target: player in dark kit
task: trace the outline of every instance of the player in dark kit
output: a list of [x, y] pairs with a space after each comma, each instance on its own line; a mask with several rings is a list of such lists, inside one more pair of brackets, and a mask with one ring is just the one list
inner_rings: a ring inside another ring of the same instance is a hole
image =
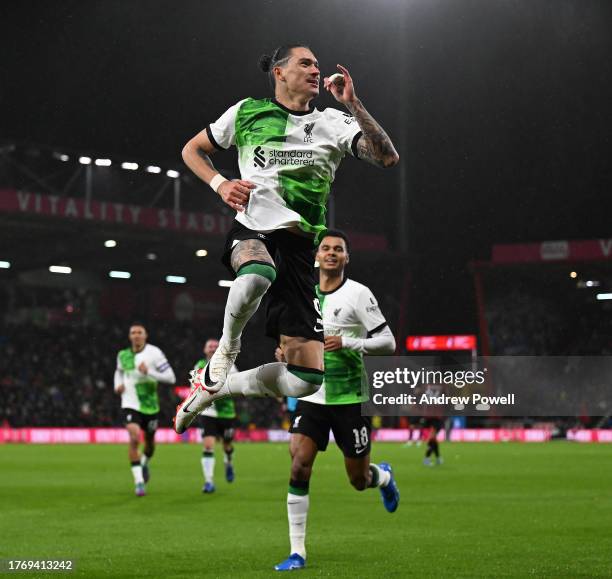
[[435, 455], [436, 459], [435, 464], [440, 465], [444, 462], [440, 454], [439, 443], [437, 439], [437, 435], [441, 428], [443, 423], [441, 419], [437, 418], [429, 418], [426, 422], [423, 438], [426, 442], [427, 448], [423, 462], [427, 466], [433, 466], [431, 455]]

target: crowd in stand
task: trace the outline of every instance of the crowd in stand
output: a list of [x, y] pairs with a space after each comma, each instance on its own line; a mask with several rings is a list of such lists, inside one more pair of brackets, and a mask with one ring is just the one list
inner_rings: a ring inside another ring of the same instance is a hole
[[531, 295], [523, 291], [513, 290], [496, 296], [488, 300], [486, 313], [489, 331], [491, 353], [496, 355], [517, 356], [558, 354], [564, 339], [566, 321], [551, 303], [536, 295]]
[[[0, 424], [16, 427], [27, 426], [121, 426], [120, 397], [114, 393], [113, 380], [117, 352], [129, 345], [127, 338], [130, 322], [140, 321], [148, 328], [150, 341], [164, 351], [177, 376], [177, 386], [188, 386], [189, 371], [202, 355], [202, 345], [207, 338], [214, 338], [220, 321], [172, 321], [147, 318], [112, 320], [100, 316], [95, 292], [70, 289], [44, 289], [5, 285], [0, 291]], [[489, 296], [486, 309], [492, 354], [511, 356], [530, 355], [610, 355], [612, 351], [612, 316], [603, 315], [600, 308], [560, 308], [558, 303], [528, 292], [511, 290]], [[286, 424], [287, 416], [281, 403], [270, 399], [238, 399], [237, 407], [239, 425], [244, 428], [280, 427]], [[258, 312], [246, 331], [243, 351], [237, 361], [239, 368], [247, 369], [272, 359], [274, 344], [261, 339], [262, 314]], [[179, 398], [174, 388], [161, 384], [159, 388], [161, 408], [160, 425], [169, 427]]]
[[[57, 320], [50, 323], [48, 319], [16, 323], [4, 323], [0, 329], [0, 423], [14, 427], [31, 426], [121, 426], [120, 397], [114, 393], [113, 380], [117, 351], [128, 346], [127, 337], [129, 322], [100, 321], [89, 323], [83, 321]], [[150, 341], [163, 350], [175, 371], [178, 386], [188, 386], [189, 371], [201, 356], [202, 341], [209, 336], [198, 329], [198, 336], [193, 326], [183, 322], [159, 322], [150, 326]], [[283, 406], [276, 401], [267, 399], [237, 400], [238, 419], [242, 428], [279, 427], [284, 419]], [[161, 410], [160, 426], [170, 426], [175, 407], [180, 399], [173, 387], [160, 383], [159, 388]]]
[[499, 291], [487, 300], [486, 311], [490, 342], [490, 353], [494, 355], [518, 356], [587, 355], [609, 355], [612, 351], [612, 317], [608, 311], [602, 310], [602, 304], [576, 303], [559, 295], [547, 298], [528, 291], [513, 289], [508, 291]]
[[[522, 384], [538, 382], [538, 389], [523, 394], [523, 401], [531, 394], [533, 398], [532, 408], [542, 411], [557, 398], [565, 400], [575, 399], [576, 417], [557, 417], [555, 421], [561, 433], [575, 426], [600, 427], [612, 424], [611, 412], [608, 405], [609, 395], [608, 383], [601, 368], [605, 367], [603, 359], [593, 362], [592, 356], [610, 356], [612, 352], [612, 315], [606, 306], [575, 293], [546, 295], [536, 290], [509, 288], [491, 284], [486, 305], [486, 313], [490, 343], [490, 354], [496, 356], [540, 356], [526, 364], [508, 359], [508, 364], [514, 364], [512, 379]], [[558, 355], [558, 359], [544, 358]], [[595, 411], [602, 416], [591, 416]]]

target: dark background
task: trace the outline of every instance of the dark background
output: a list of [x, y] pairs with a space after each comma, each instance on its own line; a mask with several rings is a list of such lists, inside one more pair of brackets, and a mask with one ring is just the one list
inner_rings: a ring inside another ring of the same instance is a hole
[[[494, 243], [610, 236], [612, 170], [609, 161], [612, 90], [612, 3], [585, 0], [322, 1], [143, 2], [135, 1], [5, 1], [0, 8], [0, 136], [4, 141], [31, 142], [112, 156], [158, 159], [180, 166], [180, 151], [185, 141], [241, 98], [268, 96], [267, 78], [256, 68], [259, 55], [286, 41], [305, 40], [319, 58], [324, 76], [334, 72], [337, 61], [349, 67], [359, 96], [395, 142], [401, 156], [401, 167], [382, 171], [350, 159], [342, 165], [335, 184], [337, 225], [347, 229], [388, 235], [399, 271], [406, 266], [411, 272], [409, 329], [412, 333], [475, 331], [476, 321], [472, 282], [467, 265], [473, 259], [487, 259]], [[399, 213], [401, 191], [407, 196], [406, 226], [402, 229]], [[221, 167], [232, 167], [232, 155], [224, 154], [214, 160]], [[319, 99], [319, 106], [340, 106], [326, 94]], [[394, 275], [387, 265], [384, 275]]]

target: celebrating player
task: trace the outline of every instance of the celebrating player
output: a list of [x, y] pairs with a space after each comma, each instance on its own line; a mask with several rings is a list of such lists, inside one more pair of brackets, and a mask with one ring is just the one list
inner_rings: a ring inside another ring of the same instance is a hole
[[[202, 432], [203, 450], [201, 463], [204, 477], [203, 493], [211, 493], [215, 492], [214, 477], [214, 468], [215, 464], [214, 447], [216, 439], [222, 439], [224, 454], [225, 478], [230, 484], [234, 479], [234, 472], [232, 459], [234, 450], [233, 446], [234, 422], [236, 415], [233, 399], [221, 399], [204, 409], [200, 416], [200, 425]], [[198, 371], [206, 366], [219, 345], [218, 339], [208, 339], [204, 345], [203, 352], [205, 357], [196, 363], [194, 370]], [[234, 365], [231, 372], [238, 372]]]
[[[155, 451], [155, 433], [158, 425], [159, 401], [157, 390], [159, 382], [175, 384], [175, 375], [163, 352], [157, 347], [147, 343], [147, 333], [143, 324], [135, 323], [129, 328], [129, 340], [132, 346], [118, 352], [117, 365], [114, 377], [114, 388], [116, 393], [121, 395], [121, 406], [123, 410], [126, 428], [129, 434], [129, 458], [135, 485], [135, 494], [140, 497], [145, 495], [145, 484], [149, 478], [149, 462]], [[144, 433], [144, 447], [142, 457], [139, 448], [142, 433]]]
[[385, 508], [393, 513], [399, 505], [399, 494], [390, 465], [386, 463], [370, 464], [370, 419], [361, 415], [361, 402], [368, 399], [368, 385], [362, 355], [391, 355], [395, 349], [395, 340], [372, 293], [367, 287], [344, 276], [344, 270], [349, 261], [348, 240], [341, 231], [328, 230], [321, 242], [317, 254], [320, 271], [320, 281], [317, 292], [321, 304], [325, 337], [325, 375], [322, 387], [315, 393], [298, 401], [290, 431], [290, 452], [292, 460], [287, 505], [291, 548], [289, 558], [274, 567], [279, 571], [297, 570], [305, 567], [306, 553], [305, 545], [306, 523], [309, 506], [309, 482], [317, 452], [326, 450], [331, 430], [344, 457], [346, 472], [353, 487], [358, 491], [379, 487]]
[[[230, 396], [307, 396], [317, 391], [323, 380], [323, 331], [318, 300], [315, 292], [314, 261], [315, 241], [325, 229], [326, 204], [336, 169], [347, 153], [381, 167], [391, 167], [398, 162], [399, 157], [389, 137], [367, 111], [358, 97], [348, 70], [338, 64], [341, 75], [324, 79], [324, 86], [349, 112], [345, 113], [329, 108], [319, 112], [311, 103], [319, 94], [320, 74], [319, 63], [311, 50], [302, 44], [280, 47], [260, 61], [261, 69], [269, 74], [274, 86], [274, 98], [241, 100], [186, 144], [182, 157], [192, 171], [218, 193], [224, 202], [237, 212], [236, 221], [227, 238], [223, 262], [236, 276], [228, 296], [220, 345], [207, 366], [193, 379], [191, 392], [177, 409], [175, 427], [177, 432], [183, 432], [203, 408], [219, 398]], [[266, 334], [278, 340], [286, 356], [286, 363], [275, 362], [227, 377], [241, 347], [240, 339], [243, 329], [258, 307], [268, 291]], [[229, 181], [216, 171], [208, 156], [233, 145], [238, 148], [241, 179]]]

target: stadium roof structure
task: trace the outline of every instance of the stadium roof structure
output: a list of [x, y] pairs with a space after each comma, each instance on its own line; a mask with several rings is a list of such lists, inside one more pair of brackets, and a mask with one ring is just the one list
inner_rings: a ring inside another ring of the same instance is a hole
[[[114, 283], [124, 283], [128, 279], [136, 283], [165, 284], [169, 275], [204, 288], [217, 287], [219, 280], [228, 279], [229, 274], [220, 262], [226, 233], [232, 225], [234, 214], [184, 167], [138, 159], [114, 159], [106, 155], [70, 151], [57, 147], [5, 144], [0, 150], [0, 226], [2, 233], [0, 260], [10, 265], [1, 272], [3, 277], [31, 283], [53, 284], [58, 277], [47, 270], [52, 265], [70, 267], [81, 285], [94, 287], [109, 281], [110, 272], [123, 272], [131, 275], [116, 275]], [[386, 236], [361, 232], [351, 234], [352, 251], [361, 253], [360, 263], [381, 259], [381, 253], [390, 254]], [[221, 170], [229, 178], [236, 177], [228, 170]]]

